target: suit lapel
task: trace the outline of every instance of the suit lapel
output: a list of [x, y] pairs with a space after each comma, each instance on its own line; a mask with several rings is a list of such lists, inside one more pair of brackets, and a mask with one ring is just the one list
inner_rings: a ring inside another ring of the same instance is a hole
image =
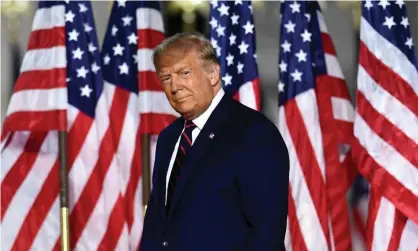
[[181, 171], [181, 174], [175, 190], [171, 208], [168, 216], [172, 215], [181, 196], [193, 171], [198, 167], [198, 162], [203, 156], [209, 152], [211, 146], [213, 141], [215, 141], [217, 132], [222, 128], [222, 124], [227, 120], [231, 105], [230, 106], [231, 99], [225, 95], [210, 116], [208, 120], [196, 139], [191, 148], [187, 158]]

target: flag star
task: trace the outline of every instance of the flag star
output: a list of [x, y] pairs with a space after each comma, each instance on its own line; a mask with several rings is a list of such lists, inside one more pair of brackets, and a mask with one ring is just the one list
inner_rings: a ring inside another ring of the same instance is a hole
[[88, 44], [88, 49], [90, 53], [92, 53], [97, 50], [97, 47], [94, 46], [92, 42]]
[[73, 59], [77, 59], [81, 60], [82, 58], [82, 54], [83, 56], [84, 51], [83, 51], [78, 47], [77, 49], [72, 51], [73, 55]]
[[104, 58], [103, 61], [104, 59], [104, 64], [107, 65], [109, 64], [111, 58], [110, 58], [108, 54], [107, 55], [106, 54]]
[[235, 5], [242, 4], [243, 3], [242, 0], [235, 0], [235, 4], [234, 2]]
[[75, 16], [75, 14], [73, 14], [71, 10], [65, 14], [65, 22], [70, 21], [68, 22], [73, 22], [73, 20]]
[[302, 62], [302, 61], [306, 62], [307, 53], [305, 53], [302, 49], [297, 53], [294, 55], [298, 58], [298, 62]]
[[282, 49], [283, 47], [284, 52], [290, 52], [291, 50], [290, 51], [291, 45], [286, 39], [283, 44], [281, 44]]
[[133, 31], [129, 37], [128, 35], [128, 43], [131, 44], [137, 44], [137, 40], [138, 38]]
[[407, 42], [406, 40], [405, 45], [406, 45], [410, 48], [408, 49], [412, 49], [413, 43], [412, 38], [407, 38]]
[[86, 12], [88, 9], [84, 4], [80, 3], [78, 4], [80, 13]]
[[219, 13], [220, 11], [220, 16], [222, 17], [224, 15], [228, 16], [229, 14], [229, 7], [222, 3], [221, 7], [218, 8]]
[[97, 73], [97, 72], [102, 68], [98, 66], [96, 62], [95, 62], [91, 65], [92, 73], [93, 71], [96, 75]]
[[66, 78], [66, 81], [67, 83], [71, 81], [71, 78]]
[[251, 5], [248, 5], [248, 9], [250, 10], [251, 14], [253, 14], [253, 9]]
[[373, 5], [372, 0], [366, 0], [365, 5], [365, 9], [366, 7], [369, 11], [371, 7], [372, 9]]
[[211, 41], [212, 45], [215, 49], [218, 48], [217, 40], [213, 38], [211, 38]]
[[305, 16], [307, 19], [309, 23], [311, 19], [311, 15], [307, 13], [305, 13]]
[[231, 35], [229, 37], [229, 41], [231, 46], [235, 44], [236, 44], [236, 38], [237, 38], [232, 32]]
[[64, 0], [64, 1], [67, 5], [70, 1], [71, 0]]
[[91, 26], [87, 23], [85, 23], [84, 26], [84, 30], [85, 32], [89, 32], [93, 30]]
[[253, 35], [253, 31], [254, 25], [252, 25], [248, 20], [247, 22], [243, 27], [245, 30], [245, 34], [252, 33]]
[[124, 74], [128, 75], [129, 71], [129, 68], [127, 64], [126, 63], [125, 61], [123, 64], [118, 66], [121, 75]]
[[80, 88], [81, 92], [81, 96], [83, 97], [84, 96], [89, 98], [92, 91], [93, 91], [88, 85], [87, 83], [84, 87]]
[[222, 76], [223, 83], [224, 81], [225, 86], [232, 85], [232, 76], [230, 76], [227, 72], [226, 74], [223, 78]]
[[295, 32], [295, 26], [297, 26], [293, 23], [292, 22], [290, 19], [288, 23], [284, 25], [287, 31], [287, 33], [291, 32]]
[[284, 90], [285, 84], [283, 82], [279, 82], [278, 87], [279, 92], [284, 92]]
[[396, 4], [400, 7], [398, 8], [402, 8], [403, 4], [404, 6], [404, 1], [402, 0], [396, 0], [396, 1], [395, 5]]
[[221, 48], [220, 47], [216, 47], [216, 53], [219, 58], [221, 55]]
[[117, 0], [118, 4], [118, 7], [126, 7], [126, 1], [128, 0]]
[[134, 63], [137, 64], [138, 62], [138, 55], [137, 54], [133, 54]]
[[301, 35], [302, 39], [303, 37], [303, 42], [309, 41], [310, 43], [311, 41], [311, 39], [312, 33], [310, 33], [305, 29], [303, 33]]
[[117, 45], [113, 47], [114, 52], [114, 56], [119, 55], [121, 55], [122, 57], [123, 53], [124, 47], [123, 47], [118, 43]]
[[409, 22], [407, 17], [402, 17], [401, 25], [403, 25], [406, 29], [409, 25]]
[[69, 37], [69, 41], [77, 41], [78, 39], [79, 34], [74, 28], [72, 31], [68, 33]]
[[255, 54], [253, 54], [254, 59], [257, 59], [257, 55]]
[[391, 4], [387, 1], [389, 0], [380, 0], [378, 4], [378, 5], [383, 6], [381, 7], [385, 10], [387, 6], [388, 6]]
[[123, 24], [123, 26], [127, 26], [131, 25], [131, 23], [133, 19], [134, 18], [128, 15], [126, 15], [126, 16], [122, 18]]
[[111, 32], [112, 36], [115, 36], [118, 30], [118, 28], [114, 25], [113, 24]]
[[238, 62], [237, 69], [237, 73], [239, 74], [243, 73], [243, 69], [244, 65], [240, 62]]
[[214, 29], [216, 28], [218, 24], [217, 20], [213, 17], [212, 18], [210, 22], [210, 24], [213, 30]]
[[299, 5], [296, 1], [290, 5], [291, 10], [292, 8], [292, 13], [296, 13], [295, 12], [299, 13], [300, 11], [300, 3]]
[[224, 30], [225, 32], [225, 27], [224, 27], [220, 25], [219, 25], [217, 29], [216, 30], [218, 36], [224, 36], [225, 35]]
[[242, 43], [238, 46], [240, 51], [240, 54], [247, 53], [249, 52], [247, 50], [248, 48], [250, 46], [243, 41], [240, 42]]
[[214, 8], [218, 6], [218, 0], [212, 0], [211, 3], [212, 7]]
[[292, 74], [291, 72], [291, 76], [293, 77], [293, 82], [300, 81], [302, 81], [301, 76], [302, 78], [303, 73], [298, 71], [296, 68], [295, 70]]
[[233, 62], [234, 56], [233, 56], [229, 53], [227, 57], [226, 56], [227, 64], [228, 66], [233, 65]]
[[394, 17], [385, 17], [385, 22], [382, 24], [388, 27], [390, 30], [392, 26], [396, 25], [395, 21], [394, 23]]
[[86, 76], [89, 71], [83, 66], [75, 71], [77, 71], [77, 77], [80, 78], [80, 77], [82, 78], [86, 78]]
[[233, 25], [238, 24], [238, 22], [239, 16], [234, 13], [233, 14], [231, 17], [231, 20]]
[[283, 61], [281, 61], [279, 65], [280, 71], [282, 73], [287, 71], [287, 63], [286, 63]]

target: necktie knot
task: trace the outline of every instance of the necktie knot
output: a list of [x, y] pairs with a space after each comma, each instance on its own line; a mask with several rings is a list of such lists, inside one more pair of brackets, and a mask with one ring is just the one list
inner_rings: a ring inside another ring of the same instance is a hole
[[[192, 120], [186, 120], [185, 127], [185, 131], [186, 129], [189, 130], [193, 130], [196, 126]], [[192, 129], [189, 129], [190, 128]]]

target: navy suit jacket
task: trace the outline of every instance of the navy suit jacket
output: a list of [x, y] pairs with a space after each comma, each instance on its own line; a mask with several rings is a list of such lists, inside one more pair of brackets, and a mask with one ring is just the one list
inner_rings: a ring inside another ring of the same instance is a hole
[[184, 118], [179, 118], [161, 132], [157, 144], [153, 178], [153, 187], [145, 216], [140, 251], [168, 250], [173, 251], [284, 251], [284, 239], [286, 227], [288, 200], [289, 160], [287, 148], [276, 126], [260, 113], [244, 106], [227, 95], [225, 95], [211, 115], [190, 149], [174, 194], [172, 206], [167, 215], [165, 206], [166, 178], [170, 160], [177, 140], [184, 126]]

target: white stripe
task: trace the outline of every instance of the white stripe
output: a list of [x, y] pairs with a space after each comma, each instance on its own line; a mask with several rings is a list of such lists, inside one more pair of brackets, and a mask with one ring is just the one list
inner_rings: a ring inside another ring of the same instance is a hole
[[27, 215], [38, 195], [47, 177], [51, 171], [59, 171], [52, 168], [57, 160], [58, 154], [58, 134], [55, 132], [49, 132], [47, 135], [41, 147], [37, 157], [27, 176], [14, 195], [12, 199], [1, 223], [2, 227], [7, 226], [2, 233], [1, 250], [10, 250], [21, 227], [24, 222]]
[[37, 70], [48, 70], [58, 68], [66, 68], [67, 61], [66, 60], [66, 50], [65, 46], [57, 46], [52, 48], [42, 49], [35, 49], [27, 51], [22, 62], [20, 71], [23, 72]]
[[129, 238], [128, 227], [126, 223], [123, 226], [122, 232], [120, 237], [115, 248], [116, 251], [134, 250], [138, 250], [136, 249], [129, 248]]
[[327, 71], [328, 75], [335, 77], [335, 78], [344, 79], [344, 76], [341, 69], [336, 56], [331, 54], [325, 53], [325, 59]]
[[61, 231], [60, 214], [60, 208], [58, 196], [57, 197], [41, 226], [41, 227], [35, 238], [31, 248], [31, 250], [52, 250], [57, 240], [60, 236]]
[[135, 191], [136, 191], [135, 195], [134, 204], [134, 219], [130, 234], [130, 244], [131, 250], [138, 250], [138, 245], [140, 241], [142, 235], [143, 223], [144, 212], [143, 210], [142, 189], [142, 178], [138, 181], [138, 186]]
[[318, 24], [319, 22], [320, 31], [324, 33], [329, 33], [327, 29], [327, 28], [324, 16], [322, 15], [321, 11], [317, 10]]
[[290, 228], [289, 223], [289, 217], [287, 217], [287, 221], [285, 237], [285, 250], [288, 251], [293, 251], [292, 243], [291, 238]]
[[304, 126], [307, 131], [311, 145], [314, 151], [316, 159], [318, 163], [324, 182], [326, 182], [325, 167], [325, 163], [323, 150], [322, 135], [321, 128], [319, 122], [319, 115], [316, 96], [314, 90], [310, 90], [296, 96], [295, 99], [305, 125]]
[[417, 96], [418, 94], [418, 72], [414, 65], [410, 62], [408, 58], [398, 48], [388, 41], [377, 32], [374, 29], [367, 21], [367, 20], [362, 17], [361, 22], [361, 31], [360, 36], [361, 40], [368, 48], [380, 61], [391, 69], [407, 82], [411, 86], [414, 91]]
[[155, 9], [151, 8], [138, 8], [136, 11], [136, 18], [137, 22], [136, 26], [138, 30], [143, 29], [150, 29], [158, 31], [164, 33], [164, 25], [162, 16], [160, 12]]
[[239, 89], [239, 101], [246, 106], [255, 110], [257, 109], [257, 105], [256, 100], [255, 91], [253, 87], [253, 83], [254, 82], [250, 81], [242, 85]]
[[171, 115], [176, 116], [180, 116], [179, 115], [171, 106], [164, 92], [158, 91], [140, 91], [139, 94], [139, 109], [141, 114], [144, 113], [170, 114]]
[[67, 113], [67, 130], [69, 131], [72, 127], [80, 111], [75, 107], [73, 105], [69, 104], [68, 106]]
[[359, 142], [373, 159], [406, 188], [410, 190], [416, 196], [418, 196], [418, 175], [418, 169], [414, 166], [385, 141], [375, 134], [374, 132], [367, 124], [359, 114], [357, 114], [354, 125], [354, 135], [358, 138]]
[[354, 109], [350, 101], [346, 99], [337, 97], [331, 97], [331, 99], [333, 114], [334, 119], [349, 122], [353, 122], [354, 120], [354, 116], [355, 114]]
[[282, 105], [279, 109], [279, 128], [287, 147], [289, 154], [290, 166], [289, 177], [289, 181], [291, 188], [291, 195], [295, 203], [296, 215], [304, 241], [309, 251], [310, 250], [319, 250], [324, 251], [328, 250], [327, 242], [314, 205], [310, 194], [310, 190], [307, 186], [296, 152], [287, 124], [284, 107]]
[[1, 169], [0, 167], [1, 173], [1, 182], [3, 182], [3, 180], [14, 165], [23, 152], [23, 149], [26, 144], [27, 141], [31, 134], [31, 132], [25, 131], [20, 131], [14, 133], [12, 138], [9, 144], [4, 150], [1, 154], [1, 163], [0, 161]]
[[[373, 108], [392, 123], [394, 125], [406, 134], [410, 138], [418, 144], [418, 120], [415, 114], [412, 112], [397, 99], [394, 97], [378, 84], [371, 78], [363, 67], [359, 64], [358, 75], [358, 90], [362, 93]], [[418, 96], [415, 101], [418, 103]]]
[[41, 8], [37, 9], [32, 26], [32, 30], [50, 29], [56, 27], [61, 27], [65, 26], [65, 15], [64, 17], [65, 10], [65, 6], [63, 5], [59, 5], [57, 6], [53, 6], [49, 8]]
[[54, 88], [56, 89], [39, 90], [24, 90], [16, 92], [12, 95], [10, 103], [8, 108], [7, 115], [9, 115], [15, 112], [45, 111], [56, 110], [63, 110], [67, 109], [68, 105], [67, 98], [67, 88]]
[[401, 251], [418, 250], [418, 224], [415, 223], [410, 219], [409, 218], [402, 233], [400, 242], [398, 250]]
[[151, 71], [155, 72], [156, 71], [155, 67], [153, 63], [152, 57], [153, 51], [150, 49], [139, 49], [137, 50], [138, 66], [138, 70], [139, 72], [146, 71]]
[[375, 221], [373, 225], [374, 229], [372, 245], [372, 251], [378, 251], [387, 250], [392, 233], [394, 224], [395, 208], [392, 203], [390, 203], [385, 197], [381, 197], [380, 203]]
[[[3, 152], [5, 145], [6, 147], [6, 142], [8, 142], [9, 138], [11, 135], [11, 133], [10, 132], [6, 132], [6, 137], [5, 135], [3, 139], [0, 143], [0, 152]], [[0, 126], [0, 130], [2, 130], [1, 128], [1, 124]], [[1, 166], [1, 160], [0, 162], [0, 168]]]

